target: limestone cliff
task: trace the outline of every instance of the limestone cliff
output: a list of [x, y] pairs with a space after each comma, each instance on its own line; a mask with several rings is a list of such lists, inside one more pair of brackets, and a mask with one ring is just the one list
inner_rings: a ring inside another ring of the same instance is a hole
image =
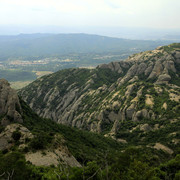
[[0, 109], [1, 125], [7, 125], [14, 122], [22, 123], [23, 121], [21, 114], [22, 114], [22, 110], [21, 105], [20, 105], [18, 96], [15, 90], [13, 90], [10, 86], [10, 85], [7, 80], [4, 79], [0, 79]]

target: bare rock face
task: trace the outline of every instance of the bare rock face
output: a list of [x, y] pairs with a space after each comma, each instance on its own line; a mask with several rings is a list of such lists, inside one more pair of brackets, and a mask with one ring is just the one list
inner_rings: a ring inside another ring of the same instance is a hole
[[22, 123], [23, 121], [21, 116], [22, 110], [21, 105], [20, 105], [18, 96], [15, 90], [13, 90], [10, 86], [10, 85], [7, 80], [3, 79], [0, 79], [0, 116], [2, 117], [1, 121], [1, 125], [3, 125], [5, 126], [13, 122], [15, 122]]
[[173, 150], [168, 147], [163, 145], [164, 144], [156, 143], [154, 147], [155, 149], [164, 151], [165, 152], [169, 154], [173, 154], [174, 153]]
[[81, 167], [81, 165], [70, 152], [68, 148], [64, 143], [65, 141], [60, 134], [56, 134], [53, 139], [50, 146], [48, 148], [41, 150], [37, 150], [36, 152], [32, 151], [29, 151], [29, 152], [25, 154], [26, 161], [30, 161], [33, 164], [37, 166], [49, 166], [51, 165], [58, 166], [59, 164], [72, 167]]
[[156, 83], [157, 84], [162, 84], [167, 83], [171, 80], [171, 76], [167, 74], [163, 74], [161, 75], [160, 75]]
[[147, 132], [151, 130], [152, 129], [147, 123], [145, 124], [144, 124], [140, 126], [140, 130], [145, 131], [143, 132]]

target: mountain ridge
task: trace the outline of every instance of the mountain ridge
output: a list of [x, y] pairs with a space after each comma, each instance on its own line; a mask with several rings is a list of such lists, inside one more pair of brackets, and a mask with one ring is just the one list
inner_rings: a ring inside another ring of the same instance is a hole
[[97, 35], [87, 34], [80, 34], [75, 34], [23, 34], [15, 36], [0, 36], [0, 47], [1, 59], [2, 61], [10, 59], [18, 58], [25, 59], [34, 59], [34, 58], [38, 59], [50, 57], [58, 57], [64, 55], [70, 54], [87, 53], [100, 53], [109, 52], [114, 53], [118, 52], [120, 53], [133, 52], [131, 53], [155, 48], [157, 46], [164, 45], [170, 42], [166, 41], [154, 41], [136, 40], [132, 40], [109, 37]]
[[[179, 90], [180, 70], [180, 46], [178, 43], [167, 46], [159, 47], [152, 51], [148, 51], [133, 55], [124, 61], [110, 63], [99, 65], [95, 70], [81, 69], [67, 69], [41, 78], [20, 91], [19, 93], [22, 97], [40, 116], [52, 119], [60, 123], [79, 128], [101, 133], [115, 137], [120, 130], [121, 124], [127, 120], [138, 123], [144, 120], [173, 119], [179, 118], [179, 106], [180, 94]], [[155, 125], [151, 126], [146, 122], [140, 126], [145, 124], [146, 128], [141, 128], [145, 131], [149, 129], [155, 129]], [[131, 128], [129, 131], [133, 131]]]
[[[38, 116], [22, 99], [18, 97], [14, 90], [10, 90], [9, 83], [5, 80], [1, 80], [0, 98], [1, 106], [7, 110], [12, 106], [14, 111], [18, 110], [22, 118], [23, 122], [19, 122], [11, 116], [6, 116], [6, 113], [0, 113], [0, 123], [5, 116], [9, 125], [0, 126], [0, 179], [7, 179], [12, 178], [16, 180], [31, 179], [86, 179], [90, 178], [99, 179], [157, 179], [179, 179], [180, 158], [179, 153], [180, 136], [179, 129], [180, 125], [179, 110], [179, 66], [172, 62], [179, 62], [179, 55], [178, 44], [164, 47], [170, 56], [164, 53], [154, 61], [155, 55], [152, 60], [153, 65], [150, 72], [146, 75], [144, 73], [149, 66], [145, 64], [149, 62], [144, 61], [138, 63], [135, 61], [114, 62], [107, 65], [102, 65], [97, 68], [92, 70], [84, 69], [66, 69], [53, 74], [42, 77], [21, 91], [23, 99], [30, 100], [33, 106], [40, 109], [47, 108], [52, 111], [58, 108], [64, 108], [68, 119], [77, 116], [83, 116], [78, 128], [99, 133], [94, 133], [58, 124], [50, 119], [45, 119]], [[8, 96], [3, 96], [5, 90], [7, 95], [7, 88], [16, 98]], [[160, 78], [163, 73], [168, 74], [171, 78], [164, 79]], [[141, 55], [136, 55], [132, 58], [139, 59], [143, 59]], [[67, 125], [71, 126], [75, 121], [67, 121]], [[71, 117], [71, 110], [75, 110], [75, 116]], [[86, 123], [86, 116], [90, 115], [90, 121]], [[155, 78], [148, 79], [152, 72]], [[1, 103], [10, 101], [8, 99], [12, 99], [13, 103]], [[16, 108], [17, 101], [21, 107]], [[83, 119], [86, 124], [82, 126]], [[131, 109], [133, 104], [135, 110]], [[99, 119], [94, 120], [97, 115]], [[166, 67], [168, 63], [168, 70]]]

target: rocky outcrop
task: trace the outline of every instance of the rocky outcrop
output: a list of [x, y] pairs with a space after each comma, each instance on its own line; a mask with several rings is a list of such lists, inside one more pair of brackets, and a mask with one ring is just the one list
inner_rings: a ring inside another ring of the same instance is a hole
[[174, 153], [173, 150], [168, 147], [163, 145], [164, 144], [158, 143], [156, 143], [154, 147], [155, 149], [164, 151], [165, 152], [169, 154], [173, 154]]
[[164, 84], [168, 83], [171, 79], [171, 76], [167, 74], [163, 74], [159, 76], [157, 81], [156, 84]]
[[59, 164], [64, 166], [77, 167], [81, 167], [80, 163], [71, 155], [66, 152], [65, 152], [61, 149], [56, 149], [52, 151], [48, 150], [34, 152], [30, 152], [26, 154], [25, 155], [26, 161], [28, 161], [32, 163], [33, 165], [40, 166], [49, 166], [51, 165], [58, 166]]
[[22, 114], [22, 110], [21, 105], [20, 105], [18, 96], [15, 90], [13, 90], [10, 86], [10, 85], [7, 80], [3, 79], [0, 79], [0, 111], [1, 121], [1, 125], [7, 125], [14, 122], [22, 123], [23, 122], [21, 114]]
[[144, 124], [140, 126], [140, 130], [146, 132], [153, 130], [152, 129], [148, 124]]
[[59, 165], [64, 166], [77, 167], [81, 167], [81, 165], [80, 164], [70, 152], [68, 148], [65, 144], [65, 140], [64, 139], [60, 134], [56, 134], [53, 139], [51, 143], [48, 147], [48, 148], [41, 150], [37, 150], [36, 152], [32, 151], [34, 152], [31, 151], [25, 154], [25, 156], [26, 160], [37, 166], [48, 166], [52, 165], [57, 166]]
[[[81, 166], [77, 160], [71, 154], [66, 146], [62, 144], [58, 144], [57, 140], [58, 136], [56, 135], [53, 140], [52, 145], [49, 149], [46, 149], [30, 152], [25, 153], [25, 157], [27, 161], [29, 161], [33, 164], [39, 166], [47, 166], [54, 165], [56, 166], [60, 164], [63, 165], [74, 167], [81, 167]], [[6, 126], [4, 130], [0, 133], [0, 151], [6, 150], [10, 150], [17, 142], [18, 140], [18, 149], [23, 150], [26, 148], [28, 149], [28, 142], [29, 142], [34, 138], [36, 138], [34, 136], [27, 128], [20, 124], [16, 123], [17, 124], [11, 124]], [[18, 134], [20, 136], [18, 136], [14, 134]]]
[[34, 137], [30, 131], [25, 127], [19, 124], [9, 124], [11, 125], [7, 125], [3, 132], [0, 133], [0, 150], [3, 150], [8, 149], [14, 145], [16, 141], [17, 140], [13, 138], [13, 133], [15, 132], [19, 132], [20, 136], [18, 140], [21, 144], [21, 147], [25, 147], [23, 146], [25, 143], [26, 139], [32, 139]]

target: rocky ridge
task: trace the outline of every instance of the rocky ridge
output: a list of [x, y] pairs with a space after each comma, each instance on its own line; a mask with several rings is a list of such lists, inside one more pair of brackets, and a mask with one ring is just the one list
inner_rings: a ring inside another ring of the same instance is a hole
[[[33, 110], [37, 112], [40, 116], [52, 119], [57, 122], [82, 129], [84, 129], [95, 132], [110, 134], [111, 136], [115, 135], [121, 130], [122, 124], [125, 121], [140, 122], [146, 120], [168, 119], [179, 120], [180, 116], [179, 112], [180, 106], [179, 100], [180, 100], [180, 44], [173, 44], [168, 46], [160, 47], [152, 51], [144, 52], [130, 56], [129, 58], [123, 61], [109, 63], [100, 65], [94, 70], [82, 69], [71, 69], [65, 70], [40, 78], [28, 86], [22, 89], [19, 93], [22, 97], [30, 106]], [[148, 124], [141, 128], [142, 131], [148, 131], [160, 126], [159, 124], [153, 125]], [[134, 127], [131, 127], [128, 132], [132, 132]]]

